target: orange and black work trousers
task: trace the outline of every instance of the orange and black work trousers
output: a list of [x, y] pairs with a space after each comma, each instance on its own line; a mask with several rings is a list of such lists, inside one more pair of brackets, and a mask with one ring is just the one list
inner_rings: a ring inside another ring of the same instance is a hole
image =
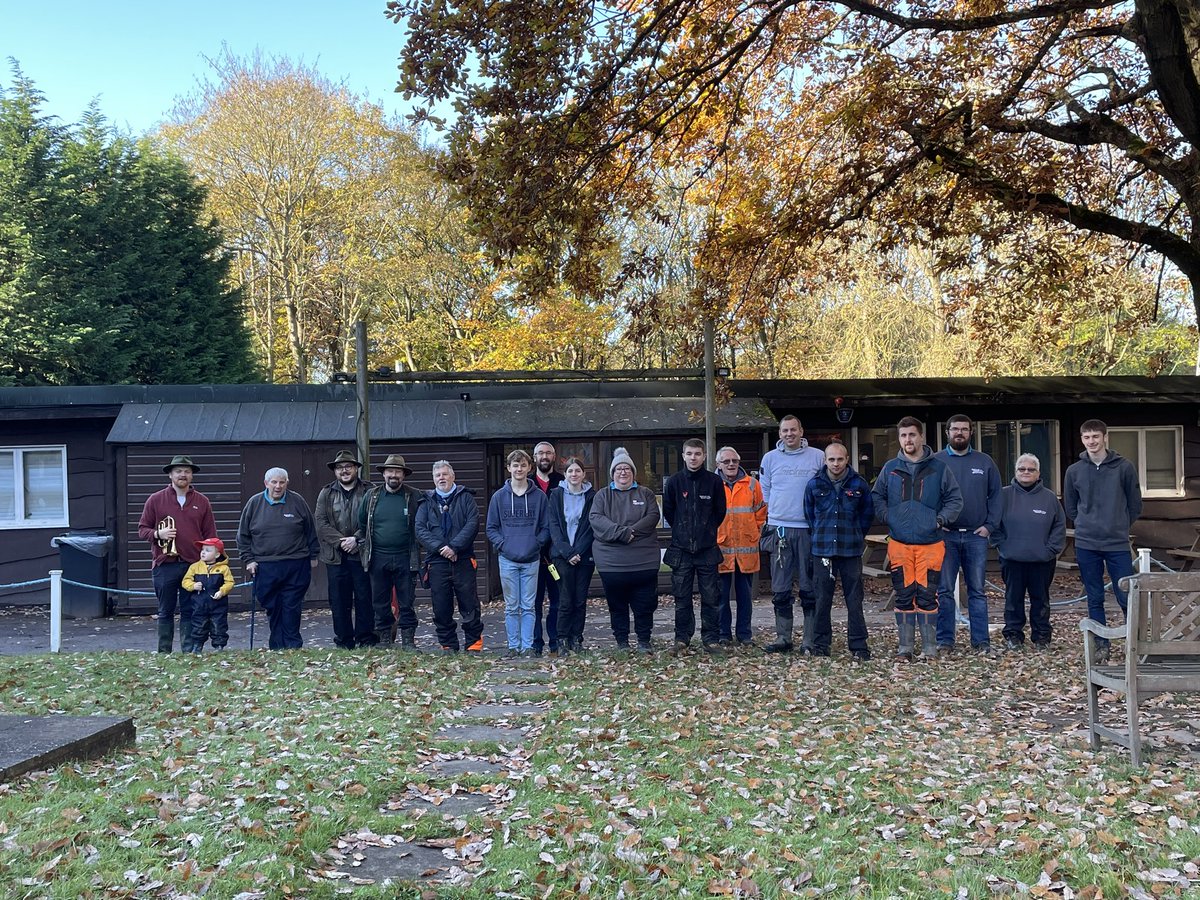
[[896, 593], [895, 612], [916, 612], [935, 615], [938, 609], [937, 595], [945, 549], [943, 541], [927, 544], [906, 544], [892, 538], [888, 542], [888, 559], [894, 589]]

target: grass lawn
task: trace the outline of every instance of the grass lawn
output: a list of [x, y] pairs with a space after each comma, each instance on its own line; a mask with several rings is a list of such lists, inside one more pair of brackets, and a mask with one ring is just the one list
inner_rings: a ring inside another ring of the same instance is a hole
[[[507, 778], [459, 777], [506, 800], [499, 810], [454, 826], [380, 811], [409, 789], [428, 791], [432, 776], [417, 766], [445, 744], [433, 738], [438, 727], [486, 695], [479, 682], [498, 660], [315, 651], [210, 654], [199, 658], [135, 653], [0, 658], [0, 713], [130, 714], [137, 721], [138, 747], [102, 760], [71, 764], [0, 787], [0, 897], [242, 897], [330, 896], [701, 897], [991, 897], [1200, 897], [1200, 754], [1168, 739], [1187, 725], [1200, 732], [1200, 713], [1184, 699], [1160, 701], [1159, 748], [1140, 772], [1116, 746], [1092, 754], [1078, 731], [1084, 717], [1079, 639], [1069, 633], [1047, 651], [895, 666], [883, 634], [873, 640], [879, 659], [867, 665], [741, 653], [722, 659], [594, 655], [587, 660], [539, 661], [558, 685], [515, 773]], [[414, 888], [355, 883], [338, 875], [329, 849], [356, 836], [455, 837], [471, 860], [458, 884]]]

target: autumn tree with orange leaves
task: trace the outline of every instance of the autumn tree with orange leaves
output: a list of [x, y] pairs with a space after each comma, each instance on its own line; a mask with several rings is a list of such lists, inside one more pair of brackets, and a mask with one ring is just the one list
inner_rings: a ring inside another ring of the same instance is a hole
[[[601, 5], [570, 0], [390, 0], [387, 14], [406, 28], [399, 88], [435, 107], [452, 105], [444, 170], [465, 201], [477, 231], [497, 255], [535, 254], [545, 275], [584, 291], [600, 291], [617, 223], [658, 208], [666, 171], [689, 182], [690, 197], [708, 213], [696, 244], [690, 302], [713, 314], [735, 306], [751, 319], [767, 310], [781, 288], [801, 281], [824, 248], [834, 261], [846, 243], [829, 237], [850, 229], [858, 242], [868, 234], [882, 253], [914, 242], [941, 248], [967, 236], [966, 253], [985, 251], [1034, 223], [1145, 268], [1164, 257], [1186, 278], [1193, 307], [1200, 301], [1200, 13], [1198, 0], [1055, 0], [1010, 6], [997, 0], [911, 2], [678, 0]], [[637, 278], [643, 258], [628, 257], [621, 276]]]

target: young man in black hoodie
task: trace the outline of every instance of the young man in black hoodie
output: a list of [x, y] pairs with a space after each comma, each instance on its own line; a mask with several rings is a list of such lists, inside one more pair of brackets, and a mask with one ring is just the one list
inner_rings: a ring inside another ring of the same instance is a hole
[[698, 579], [701, 598], [701, 641], [705, 652], [720, 653], [720, 597], [718, 571], [723, 555], [717, 543], [717, 531], [726, 514], [726, 495], [720, 477], [704, 468], [706, 453], [703, 441], [694, 438], [685, 441], [682, 454], [686, 468], [667, 479], [663, 493], [664, 518], [672, 530], [671, 545], [663, 559], [673, 570], [673, 591], [675, 599], [675, 652], [685, 650], [695, 632], [695, 617], [693, 601], [693, 585]]

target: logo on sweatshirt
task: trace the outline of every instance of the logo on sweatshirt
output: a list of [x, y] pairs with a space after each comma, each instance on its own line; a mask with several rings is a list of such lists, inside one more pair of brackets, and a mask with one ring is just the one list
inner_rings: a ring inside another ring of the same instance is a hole
[[1046, 515], [1049, 513], [1045, 510], [1041, 509], [1032, 509], [1032, 512], [1041, 515]]
[[985, 475], [985, 470], [981, 468], [972, 468], [971, 473], [973, 475], [977, 475], [981, 476]]

